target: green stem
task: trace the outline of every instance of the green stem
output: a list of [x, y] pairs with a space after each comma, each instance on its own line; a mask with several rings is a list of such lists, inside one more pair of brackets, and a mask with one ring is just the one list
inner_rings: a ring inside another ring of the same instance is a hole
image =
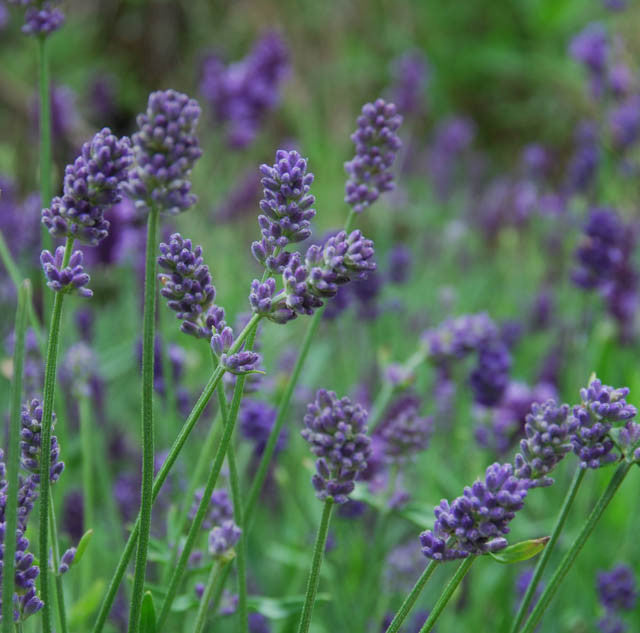
[[[208, 382], [182, 427], [158, 473], [153, 485], [153, 501], [155, 501], [171, 470], [189, 436], [215, 390], [224, 373], [222, 369], [218, 368], [212, 374]], [[137, 540], [140, 523], [140, 515], [138, 515], [109, 585], [104, 599], [101, 605], [92, 633], [101, 633], [105, 624], [132, 555]], [[255, 314], [236, 339], [229, 353], [234, 353], [239, 350], [251, 331], [261, 318]]]
[[[81, 394], [79, 398], [79, 410], [82, 453], [82, 478], [84, 531], [95, 528], [93, 507], [94, 497], [94, 486], [92, 465], [95, 460], [95, 452], [92, 446], [91, 406], [88, 394]], [[88, 548], [84, 555], [84, 560], [82, 566], [82, 587], [88, 587], [93, 569], [91, 562], [92, 556], [92, 548]]]
[[223, 574], [223, 570], [228, 566], [229, 560], [221, 559], [213, 563], [197, 613], [195, 624], [193, 629], [193, 633], [202, 633], [207, 621], [207, 617], [210, 613], [209, 604], [214, 593], [214, 589], [219, 585], [219, 580]]
[[[51, 606], [49, 596], [49, 571], [47, 562], [49, 551], [48, 535], [49, 533], [48, 524], [50, 497], [50, 453], [52, 420], [60, 330], [64, 293], [56, 292], [54, 298], [47, 349], [43, 394], [43, 411], [41, 427], [40, 486], [39, 545], [40, 558], [43, 562], [40, 568], [41, 598], [44, 603], [42, 610], [43, 633], [51, 633]], [[62, 268], [67, 267], [73, 247], [73, 238], [67, 238], [65, 246]]]
[[138, 633], [144, 588], [152, 509], [152, 496], [154, 473], [153, 375], [154, 371], [154, 351], [156, 295], [156, 271], [157, 267], [156, 248], [158, 217], [158, 209], [152, 204], [148, 217], [145, 270], [143, 327], [142, 380], [142, 413], [141, 420], [142, 442], [142, 477], [140, 519], [140, 525], [135, 567], [129, 622], [129, 633]]
[[384, 382], [372, 406], [372, 410], [368, 420], [368, 426], [372, 431], [377, 427], [395, 391], [394, 386], [389, 382]]
[[565, 524], [569, 511], [573, 504], [575, 498], [586, 473], [585, 469], [578, 467], [574, 475], [572, 482], [566, 495], [562, 506], [551, 535], [539, 558], [532, 578], [520, 606], [513, 624], [509, 633], [517, 633], [528, 611], [535, 594], [538, 585], [561, 532]]
[[598, 500], [575, 540], [563, 558], [536, 604], [521, 633], [533, 633], [539, 621], [558, 589], [560, 584], [573, 565], [578, 555], [586, 543], [601, 516], [614, 496], [633, 464], [624, 461], [620, 464], [611, 479], [606, 489]]
[[[39, 74], [39, 108], [40, 140], [39, 157], [41, 205], [46, 206], [52, 198], [51, 175], [52, 170], [50, 89], [49, 82], [49, 65], [46, 36], [40, 36], [38, 40]], [[44, 248], [51, 248], [53, 242], [51, 236], [43, 226], [42, 231]]]
[[[0, 232], [0, 259], [5, 267], [10, 278], [16, 290], [19, 291], [22, 282], [19, 270], [12, 256], [1, 231]], [[30, 298], [26, 309], [28, 316], [29, 322], [36, 336], [40, 351], [43, 356], [45, 355], [46, 345], [42, 331], [42, 327], [39, 321], [34, 308], [32, 299]]]
[[320, 571], [324, 555], [331, 516], [334, 502], [332, 497], [327, 497], [324, 503], [323, 511], [314, 548], [312, 561], [305, 598], [302, 610], [298, 633], [308, 633], [312, 616], [313, 607], [315, 602], [320, 579]]
[[427, 582], [435, 570], [438, 564], [435, 560], [431, 560], [417, 581], [409, 594], [402, 604], [386, 631], [386, 633], [397, 633], [400, 628], [413, 607]]
[[60, 562], [60, 555], [58, 539], [57, 527], [53, 499], [49, 505], [49, 523], [50, 527], [52, 544], [53, 572], [55, 580], [56, 595], [60, 628], [61, 633], [68, 633], [68, 629], [66, 619], [66, 611], [64, 593], [64, 589], [62, 581], [62, 577], [58, 574], [58, 570]]
[[[202, 498], [195, 516], [189, 528], [186, 540], [176, 566], [170, 578], [166, 596], [157, 621], [157, 628], [162, 629], [176, 595], [181, 580], [206, 513], [210, 504], [211, 495], [217, 482], [232, 437], [244, 387], [245, 375], [238, 376], [228, 420], [224, 428], [223, 434], [214, 459], [213, 465], [204, 489]], [[257, 326], [257, 319], [247, 339], [247, 350], [252, 348]]]
[[348, 215], [347, 219], [345, 223], [344, 229], [346, 233], [350, 233], [352, 231], [357, 215], [354, 211], [353, 208], [351, 208]]
[[432, 630], [436, 622], [458, 586], [478, 556], [467, 556], [458, 568], [455, 574], [445, 588], [441, 595], [420, 631], [420, 633], [427, 633]]
[[16, 540], [15, 535], [17, 527], [18, 479], [18, 470], [20, 458], [20, 430], [22, 386], [27, 305], [30, 301], [30, 282], [26, 280], [19, 286], [15, 326], [15, 338], [13, 364], [13, 374], [11, 390], [11, 401], [10, 420], [8, 436], [7, 461], [7, 495], [5, 503], [5, 535], [11, 535], [4, 539], [4, 565], [2, 577], [2, 633], [12, 633], [13, 617], [13, 599], [15, 583], [15, 562]]
[[323, 310], [319, 309], [311, 318], [311, 322], [307, 331], [294, 367], [278, 406], [277, 416], [258, 466], [249, 491], [244, 513], [245, 531], [250, 529], [257, 501], [265, 481], [272, 458], [276, 448], [277, 442], [288, 413], [289, 405], [311, 345], [321, 320]]
[[[243, 532], [235, 547], [236, 553], [237, 585], [238, 597], [237, 613], [240, 620], [239, 633], [248, 633], [247, 585], [246, 580], [246, 540]], [[227, 452], [227, 459], [229, 470], [229, 478], [232, 496], [234, 519], [239, 528], [243, 529], [243, 510], [239, 478], [233, 442], [230, 442]], [[217, 389], [219, 400], [220, 408], [225, 428], [229, 421], [229, 414], [222, 382]], [[235, 391], [241, 387], [238, 379], [234, 391], [234, 399], [236, 398]]]

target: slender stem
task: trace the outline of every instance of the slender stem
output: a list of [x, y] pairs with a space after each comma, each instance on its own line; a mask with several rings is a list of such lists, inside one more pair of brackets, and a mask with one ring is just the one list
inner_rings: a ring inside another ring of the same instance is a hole
[[[47, 349], [43, 394], [43, 411], [41, 427], [40, 484], [39, 548], [40, 558], [43, 563], [40, 568], [41, 598], [44, 603], [42, 610], [43, 633], [51, 633], [51, 607], [49, 595], [49, 571], [47, 562], [49, 557], [48, 524], [50, 497], [50, 460], [51, 432], [57, 361], [60, 330], [64, 293], [56, 291], [54, 298]], [[65, 246], [62, 268], [66, 267], [69, 261], [73, 246], [73, 238], [67, 238]]]
[[210, 613], [214, 615], [214, 616], [218, 614], [219, 608], [227, 578], [231, 570], [231, 565], [225, 565], [215, 585], [210, 606]]
[[[49, 63], [46, 36], [40, 36], [38, 40], [39, 74], [39, 129], [40, 137], [39, 160], [41, 205], [46, 206], [52, 198], [51, 175], [52, 170], [50, 89], [49, 82]], [[52, 238], [43, 226], [42, 231], [44, 248], [51, 248]]]
[[578, 467], [575, 473], [571, 484], [565, 498], [551, 535], [537, 562], [533, 576], [530, 582], [509, 633], [517, 633], [528, 611], [535, 594], [538, 585], [557, 541], [566, 521], [569, 511], [573, 504], [575, 498], [586, 473], [585, 469]]
[[144, 587], [152, 508], [152, 496], [154, 473], [154, 433], [153, 410], [153, 386], [156, 292], [156, 272], [157, 266], [156, 249], [158, 218], [158, 208], [152, 205], [148, 216], [145, 271], [143, 328], [142, 379], [142, 414], [141, 418], [142, 442], [142, 474], [140, 522], [129, 623], [129, 633], [138, 633]]
[[373, 404], [371, 415], [369, 416], [368, 423], [369, 428], [373, 431], [378, 425], [395, 391], [394, 386], [389, 382], [385, 381], [382, 386]]
[[436, 622], [458, 586], [478, 556], [467, 556], [458, 568], [455, 574], [445, 588], [423, 626], [420, 630], [420, 633], [427, 633], [432, 630]]
[[558, 589], [560, 584], [573, 565], [578, 555], [584, 546], [604, 511], [614, 496], [633, 464], [624, 461], [618, 467], [611, 479], [606, 489], [601, 496], [584, 524], [580, 532], [558, 566], [524, 626], [522, 633], [533, 633], [539, 621]]
[[197, 613], [195, 624], [193, 629], [193, 633], [202, 633], [206, 624], [207, 618], [210, 612], [209, 605], [215, 589], [219, 581], [223, 574], [223, 570], [228, 566], [229, 561], [223, 558], [216, 561], [212, 566]]
[[327, 497], [324, 503], [323, 511], [314, 548], [311, 568], [299, 626], [298, 633], [308, 633], [311, 621], [313, 608], [315, 602], [320, 579], [320, 571], [324, 555], [331, 516], [334, 502], [332, 497]]
[[[204, 489], [202, 498], [195, 516], [191, 523], [183, 549], [168, 584], [167, 593], [157, 621], [157, 629], [162, 629], [176, 594], [204, 518], [210, 504], [211, 495], [217, 482], [232, 437], [244, 387], [246, 375], [237, 376], [237, 382], [229, 416], [217, 451], [214, 460], [213, 465]], [[247, 348], [251, 350], [258, 321], [247, 338]]]
[[[224, 369], [218, 368], [212, 374], [175, 440], [155, 479], [153, 487], [153, 501], [155, 501], [183, 447], [215, 390], [224, 373]], [[140, 523], [140, 516], [138, 516], [110, 582], [104, 599], [101, 605], [92, 633], [101, 633], [110, 611], [125, 573], [137, 540]], [[259, 315], [254, 315], [244, 329], [238, 336], [231, 348], [230, 353], [236, 353], [260, 319]]]
[[245, 531], [250, 529], [257, 500], [264, 484], [273, 455], [275, 451], [278, 439], [287, 416], [290, 402], [312, 342], [315, 337], [322, 315], [322, 308], [311, 317], [311, 322], [307, 331], [294, 367], [284, 392], [279, 402], [277, 416], [262, 455], [248, 494], [244, 515]]
[[424, 587], [436, 568], [438, 563], [433, 560], [431, 560], [417, 581], [409, 594], [402, 604], [386, 631], [386, 633], [397, 633], [416, 602]]
[[[79, 398], [79, 410], [82, 451], [82, 472], [83, 506], [84, 532], [91, 528], [95, 529], [93, 506], [94, 494], [94, 486], [92, 465], [95, 460], [95, 452], [92, 446], [91, 409], [88, 394], [82, 394]], [[93, 569], [91, 562], [92, 556], [92, 548], [88, 548], [84, 555], [84, 560], [82, 566], [82, 583], [84, 587], [88, 587]]]
[[11, 390], [11, 404], [7, 454], [7, 494], [5, 505], [4, 567], [2, 577], [2, 633], [12, 633], [13, 615], [13, 599], [15, 583], [15, 562], [18, 494], [18, 470], [20, 458], [20, 424], [23, 370], [24, 360], [24, 344], [26, 329], [26, 322], [27, 304], [30, 300], [30, 282], [26, 279], [20, 286], [18, 293], [18, 299], [15, 323], [15, 339], [13, 363], [13, 374]]
[[[237, 584], [238, 596], [237, 614], [240, 619], [240, 633], [248, 633], [247, 585], [246, 580], [246, 542], [245, 535], [243, 532], [235, 547], [236, 553]], [[232, 496], [234, 519], [237, 525], [243, 529], [243, 510], [239, 478], [233, 442], [230, 442], [227, 452], [227, 461], [229, 469], [229, 478]], [[217, 388], [221, 413], [225, 427], [228, 423], [229, 417], [223, 382]], [[240, 387], [240, 381], [238, 379], [233, 393]]]
[[353, 228], [357, 215], [354, 211], [353, 208], [351, 208], [348, 215], [344, 228], [345, 232], [350, 233]]
[[68, 633], [68, 629], [66, 619], [66, 611], [64, 593], [64, 589], [62, 581], [62, 577], [58, 574], [58, 570], [60, 561], [60, 554], [58, 540], [57, 526], [53, 499], [49, 505], [49, 520], [52, 544], [53, 564], [53, 571], [55, 579], [55, 583], [59, 622], [61, 633]]

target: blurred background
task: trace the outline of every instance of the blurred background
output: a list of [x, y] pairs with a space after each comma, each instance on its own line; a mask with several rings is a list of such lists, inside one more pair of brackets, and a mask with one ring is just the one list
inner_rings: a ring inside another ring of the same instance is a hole
[[[249, 246], [258, 236], [259, 164], [273, 163], [276, 148], [296, 149], [309, 160], [317, 211], [314, 240], [340, 228], [346, 218], [344, 162], [353, 157], [352, 134], [362, 105], [379, 97], [394, 101], [403, 115], [402, 148], [396, 164], [396, 189], [359, 218], [356, 225], [375, 242], [379, 271], [330, 303], [294, 399], [286, 440], [262, 503], [264, 532], [250, 535], [250, 591], [273, 599], [303, 592], [319, 508], [309, 485], [312, 463], [299, 436], [303, 407], [321, 385], [371, 405], [389, 364], [406, 360], [417, 347], [422, 332], [449, 317], [486, 311], [499, 326], [512, 357], [509, 386], [502, 401], [492, 408], [474, 405], [464, 369], [450, 376], [428, 368], [417, 372], [411, 389], [436, 425], [431, 448], [406, 468], [402, 491], [410, 497], [390, 526], [381, 555], [385, 570], [376, 622], [360, 604], [363, 581], [371, 571], [367, 500], [357, 513], [336, 519], [322, 587], [333, 599], [318, 607], [314, 631], [382, 631], [383, 607], [396, 608], [424, 565], [416, 535], [432, 522], [432, 505], [455, 496], [491, 463], [513, 453], [530, 403], [548, 393], [572, 404], [593, 370], [609, 385], [631, 387], [630, 403], [640, 404], [637, 322], [637, 250], [640, 114], [640, 3], [630, 0], [524, 0], [517, 2], [345, 1], [69, 0], [61, 3], [68, 22], [50, 41], [56, 192], [60, 189], [64, 169], [94, 132], [107, 125], [119, 134], [131, 134], [152, 90], [174, 88], [199, 100], [203, 111], [198, 130], [204, 153], [192, 175], [199, 203], [183, 216], [162, 219], [162, 240], [177, 230], [201, 245], [230, 322], [247, 312], [250, 281], [261, 273]], [[79, 414], [73, 395], [80, 377], [88, 381], [105, 513], [96, 547], [96, 578], [87, 586], [70, 577], [73, 631], [86, 630], [115, 562], [113, 554], [138, 506], [138, 400], [144, 228], [127, 199], [111, 211], [112, 233], [98, 248], [85, 251], [95, 298], [69, 301], [63, 331], [59, 437], [68, 472], [80, 472]], [[31, 276], [41, 306], [36, 42], [21, 33], [21, 10], [0, 1], [0, 227], [23, 274]], [[636, 520], [640, 506], [640, 479], [632, 472], [541, 624], [541, 631], [595, 632], [604, 611], [596, 596], [596, 573], [622, 561], [639, 566]], [[206, 347], [180, 333], [174, 315], [160, 302], [156, 377], [159, 453], [167, 449], [207, 378], [210, 361]], [[517, 601], [517, 578], [526, 568], [479, 561], [439, 626], [440, 633], [467, 630], [506, 631]], [[273, 407], [286, 381], [308, 322], [304, 317], [285, 327], [269, 324], [261, 341], [266, 377], [256, 398]], [[547, 534], [572, 473], [573, 464], [562, 463], [555, 488], [531, 492], [523, 516], [514, 522], [514, 540]], [[607, 279], [585, 281], [579, 254], [604, 224], [591, 214], [604, 208], [614, 225], [615, 265]], [[158, 568], [163, 564], [161, 543], [208, 422], [202, 424], [154, 518]], [[83, 529], [77, 482], [67, 475], [54, 490], [68, 544], [75, 543]], [[8, 393], [15, 290], [3, 269], [0, 285], [3, 399]], [[567, 528], [576, 531], [610, 474], [592, 472]], [[259, 603], [275, 632], [295, 630], [295, 620], [282, 602]], [[34, 395], [41, 384], [41, 359], [32, 336], [30, 375]], [[116, 632], [126, 623], [125, 591], [109, 626]], [[447, 575], [441, 569], [421, 604], [428, 609]], [[255, 456], [247, 439], [239, 448], [249, 478]], [[191, 606], [197, 571], [190, 575], [182, 604]], [[640, 630], [640, 614], [623, 614], [630, 631]], [[176, 613], [175, 631], [190, 630]], [[233, 630], [223, 614], [219, 631]]]

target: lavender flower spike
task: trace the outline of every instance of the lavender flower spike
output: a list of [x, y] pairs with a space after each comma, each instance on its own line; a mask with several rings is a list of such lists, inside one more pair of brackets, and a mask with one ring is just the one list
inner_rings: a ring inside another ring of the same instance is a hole
[[[516, 477], [511, 464], [495, 463], [487, 468], [484, 481], [478, 480], [470, 487], [466, 487], [462, 496], [458, 497], [450, 505], [445, 499], [433, 510], [436, 518], [433, 530], [424, 531], [420, 536], [423, 554], [428, 558], [439, 561], [464, 558], [470, 555], [478, 555], [503, 549], [508, 545], [504, 535], [510, 531], [508, 525], [523, 506], [530, 482]], [[448, 539], [453, 539], [453, 544], [447, 545]]]
[[86, 287], [90, 280], [89, 274], [85, 273], [82, 265], [83, 259], [83, 254], [80, 250], [73, 252], [70, 258], [69, 263], [66, 267], [62, 267], [65, 249], [63, 246], [59, 246], [53, 256], [49, 250], [43, 250], [40, 257], [41, 262], [44, 273], [47, 280], [47, 286], [55, 292], [59, 292], [75, 294], [88, 298], [93, 296], [93, 291]]
[[202, 153], [195, 133], [201, 109], [196, 100], [173, 90], [150, 93], [146, 112], [139, 115], [137, 121], [139, 130], [132, 136], [135, 165], [126, 188], [128, 194], [135, 202], [137, 208], [145, 213], [154, 204], [162, 211], [173, 216], [193, 206], [198, 198], [191, 192], [190, 174], [195, 163]]
[[391, 168], [401, 144], [397, 131], [403, 119], [397, 112], [394, 104], [386, 102], [382, 99], [378, 99], [373, 103], [368, 103], [363, 106], [361, 115], [357, 119], [358, 129], [350, 136], [356, 147], [356, 154], [353, 159], [345, 164], [348, 179], [345, 186], [345, 201], [359, 214], [376, 201], [381, 193], [392, 191], [394, 184]]
[[607, 572], [600, 572], [597, 576], [597, 590], [600, 601], [607, 611], [612, 612], [623, 610], [633, 610], [636, 604], [638, 593], [635, 576], [632, 568], [623, 564], [618, 564], [614, 568]]
[[60, 28], [64, 23], [65, 17], [61, 10], [54, 6], [54, 3], [48, 0], [44, 1], [28, 0], [9, 0], [10, 3], [27, 7], [25, 14], [25, 22], [22, 28], [23, 34], [39, 37], [46, 37]]
[[210, 531], [208, 539], [210, 554], [215, 557], [221, 557], [228, 555], [240, 538], [242, 531], [233, 520], [225, 520], [220, 525], [216, 526]]
[[160, 243], [161, 254], [158, 260], [159, 269], [166, 271], [158, 275], [162, 296], [168, 299], [168, 306], [177, 313], [177, 318], [182, 319], [181, 331], [199, 338], [210, 338], [215, 318], [208, 313], [212, 308], [216, 293], [208, 267], [203, 262], [201, 246], [193, 247], [191, 240], [183, 238], [181, 234], [173, 233], [168, 244]]
[[[21, 464], [24, 469], [31, 473], [31, 477], [35, 483], [39, 482], [41, 446], [41, 429], [43, 410], [40, 400], [34, 399], [22, 406], [21, 417], [21, 439], [20, 443], [21, 455]], [[59, 460], [60, 449], [55, 435], [51, 436], [50, 480], [52, 484], [58, 480], [64, 468], [64, 463]], [[56, 418], [53, 413], [52, 422], [52, 429], [55, 424]]]
[[367, 461], [371, 453], [370, 438], [366, 435], [367, 429], [366, 425], [367, 413], [359, 404], [354, 404], [346, 397], [339, 399], [334, 392], [321, 389], [316, 393], [316, 399], [307, 406], [307, 412], [304, 418], [305, 429], [301, 432], [302, 437], [310, 444], [312, 452], [317, 456], [316, 467], [317, 471], [312, 480], [318, 499], [324, 500], [331, 496], [335, 503], [341, 504], [346, 502], [354, 488], [354, 481], [358, 473], [366, 468]]
[[558, 407], [553, 400], [548, 400], [545, 404], [541, 405], [534, 403], [530, 413], [526, 415], [525, 432], [527, 437], [520, 442], [521, 452], [516, 455], [515, 462], [515, 473], [518, 478], [530, 480], [530, 487], [545, 487], [553, 484], [553, 479], [547, 476], [572, 448], [569, 438], [569, 406], [565, 404]]
[[583, 388], [580, 392], [582, 403], [574, 407], [569, 426], [574, 453], [580, 458], [580, 467], [585, 468], [591, 468], [595, 469], [617, 460], [619, 456], [613, 451], [615, 444], [609, 434], [615, 423], [627, 422], [636, 416], [637, 411], [635, 407], [627, 403], [625, 399], [629, 392], [628, 387], [616, 389], [601, 383], [595, 376], [587, 388]]
[[105, 210], [121, 200], [121, 190], [132, 161], [131, 145], [128, 138], [117, 139], [108, 128], [104, 128], [82, 147], [81, 153], [74, 162], [66, 167], [62, 197], [54, 198], [50, 208], [43, 209], [42, 222], [54, 237], [71, 237], [91, 245], [95, 246], [108, 235], [109, 223], [104, 217]]

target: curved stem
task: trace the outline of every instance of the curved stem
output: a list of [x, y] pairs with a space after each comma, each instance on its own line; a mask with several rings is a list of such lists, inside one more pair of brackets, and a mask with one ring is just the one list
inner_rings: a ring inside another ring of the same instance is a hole
[[420, 633], [427, 633], [432, 630], [437, 620], [448, 603], [456, 589], [478, 556], [467, 556], [458, 568], [455, 574], [445, 588], [422, 628], [420, 629]]
[[[225, 371], [221, 368], [217, 368], [212, 374], [208, 382], [189, 415], [174, 442], [154, 481], [153, 488], [153, 501], [155, 502], [160, 491], [188, 438], [214, 392]], [[138, 516], [110, 582], [104, 599], [101, 605], [92, 633], [101, 633], [132, 555], [138, 535], [140, 516]], [[229, 353], [236, 353], [261, 318], [255, 314], [236, 339]]]
[[315, 337], [322, 315], [323, 309], [319, 309], [311, 318], [311, 322], [304, 338], [299, 354], [285, 390], [279, 402], [276, 419], [272, 428], [249, 491], [244, 513], [245, 531], [250, 529], [257, 500], [264, 484], [273, 455], [275, 451], [278, 439], [287, 416], [290, 402], [312, 342]]
[[521, 625], [528, 611], [543, 573], [549, 560], [556, 543], [565, 523], [570, 509], [572, 505], [586, 473], [585, 469], [578, 467], [574, 475], [572, 482], [566, 495], [562, 506], [551, 535], [537, 562], [533, 575], [522, 601], [513, 624], [509, 633], [516, 633]]
[[624, 461], [620, 464], [611, 479], [606, 489], [597, 502], [572, 545], [563, 558], [536, 604], [523, 629], [523, 633], [532, 633], [535, 629], [544, 612], [558, 589], [560, 584], [573, 565], [578, 555], [584, 546], [604, 511], [614, 496], [633, 464]]
[[[246, 582], [246, 539], [243, 531], [235, 547], [236, 555], [238, 601], [237, 612], [240, 619], [239, 633], [248, 633], [247, 587]], [[229, 478], [231, 490], [235, 523], [242, 529], [243, 525], [243, 511], [239, 477], [233, 442], [230, 442], [227, 452], [227, 461], [229, 469]], [[222, 382], [217, 389], [222, 417], [225, 427], [230, 419]], [[239, 379], [236, 383], [235, 389], [239, 389], [240, 383]]]
[[[170, 578], [166, 596], [157, 621], [157, 629], [162, 629], [174, 600], [191, 553], [206, 513], [210, 504], [211, 495], [217, 482], [232, 437], [244, 387], [246, 375], [239, 375], [237, 381], [230, 412], [209, 476], [204, 489], [202, 498], [195, 516], [191, 523], [184, 546], [174, 570]], [[251, 350], [257, 325], [257, 319], [247, 339], [247, 348]]]
[[49, 505], [49, 517], [52, 545], [53, 572], [55, 579], [56, 596], [58, 609], [58, 615], [61, 633], [67, 633], [68, 629], [66, 619], [66, 612], [63, 583], [62, 578], [58, 573], [60, 559], [60, 555], [58, 541], [57, 525], [56, 520], [53, 499]]
[[386, 633], [397, 633], [407, 617], [425, 586], [427, 582], [435, 570], [438, 564], [435, 560], [431, 560], [405, 600], [404, 601], [386, 631]]
[[207, 618], [210, 612], [209, 604], [214, 593], [214, 590], [223, 574], [223, 570], [228, 566], [228, 562], [224, 558], [215, 562], [212, 566], [197, 613], [195, 624], [193, 629], [193, 633], [202, 633], [206, 624]]
[[6, 479], [7, 477], [7, 488], [5, 506], [4, 564], [2, 578], [2, 633], [13, 633], [13, 599], [15, 584], [15, 560], [16, 542], [17, 516], [18, 490], [19, 483], [18, 476], [18, 470], [20, 458], [20, 428], [22, 385], [24, 358], [24, 346], [26, 327], [27, 304], [30, 300], [29, 292], [30, 284], [26, 279], [20, 286], [18, 293], [18, 299], [15, 323], [15, 338], [13, 362], [13, 373], [11, 389], [11, 405], [8, 438]]
[[[40, 492], [39, 545], [40, 559], [43, 563], [40, 568], [41, 597], [44, 604], [42, 611], [43, 633], [51, 633], [51, 607], [49, 593], [48, 562], [49, 545], [48, 540], [49, 529], [48, 525], [50, 494], [50, 461], [51, 431], [59, 340], [64, 293], [56, 291], [52, 309], [46, 361], [43, 394], [43, 411], [41, 427], [40, 474]], [[67, 238], [65, 246], [62, 268], [67, 266], [71, 255], [73, 244], [73, 238]]]
[[313, 553], [312, 564], [310, 571], [306, 593], [299, 626], [298, 633], [308, 633], [309, 628], [320, 579], [320, 571], [324, 555], [329, 526], [334, 502], [332, 497], [329, 497], [325, 500], [320, 525], [318, 531]]
[[154, 442], [153, 397], [156, 288], [156, 248], [158, 217], [158, 208], [151, 206], [148, 218], [145, 267], [142, 369], [142, 475], [140, 523], [129, 623], [129, 633], [138, 633], [144, 586], [151, 520], [153, 479], [154, 475]]

